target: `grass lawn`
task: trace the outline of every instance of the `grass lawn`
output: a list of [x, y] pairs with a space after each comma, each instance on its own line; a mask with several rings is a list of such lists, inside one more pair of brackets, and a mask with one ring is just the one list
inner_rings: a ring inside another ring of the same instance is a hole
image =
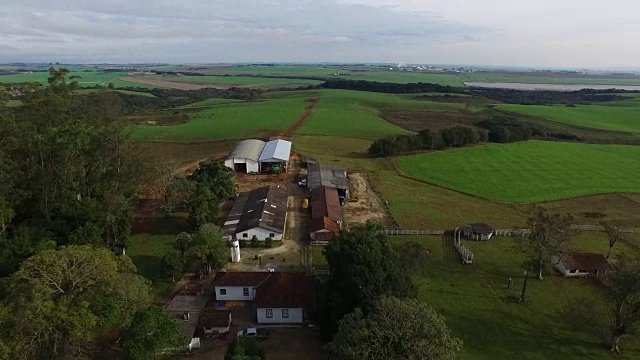
[[309, 135], [326, 135], [373, 139], [394, 134], [405, 134], [409, 132], [380, 118], [380, 109], [389, 108], [436, 110], [459, 110], [463, 108], [464, 104], [442, 103], [412, 100], [401, 96], [377, 93], [343, 90], [325, 90], [319, 92], [321, 99], [306, 123], [298, 130], [298, 134]]
[[263, 101], [237, 103], [233, 102], [220, 103], [200, 110], [191, 114], [191, 122], [185, 124], [169, 126], [135, 126], [134, 139], [141, 140], [179, 141], [186, 142], [231, 139], [240, 139], [256, 137], [267, 137], [279, 131], [284, 129], [300, 117], [308, 103], [307, 98], [289, 98], [287, 99], [274, 99]]
[[138, 270], [139, 274], [152, 281], [153, 292], [157, 297], [168, 292], [173, 285], [170, 279], [162, 279], [160, 275], [160, 269], [162, 257], [168, 252], [174, 251], [173, 244], [175, 239], [175, 235], [158, 235], [136, 234], [131, 236], [131, 243], [130, 247], [126, 249], [126, 254], [132, 259]]
[[[523, 259], [518, 251], [517, 240], [506, 238], [494, 238], [486, 242], [464, 242], [474, 253], [476, 261], [473, 265], [462, 265], [455, 254], [445, 247], [440, 237], [392, 237], [392, 243], [415, 241], [430, 251], [431, 260], [422, 271], [413, 275], [418, 288], [419, 299], [430, 305], [446, 317], [447, 322], [453, 333], [464, 341], [464, 347], [460, 358], [464, 360], [531, 359], [541, 360], [554, 359], [609, 359], [613, 356], [603, 344], [600, 337], [589, 325], [605, 325], [607, 321], [606, 314], [600, 301], [602, 294], [598, 284], [590, 280], [578, 279], [567, 279], [549, 275], [543, 280], [530, 279], [526, 290], [530, 301], [525, 304], [513, 303], [507, 299], [520, 290], [523, 282], [523, 274], [520, 265]], [[607, 246], [605, 238], [583, 239], [591, 234], [584, 234], [573, 241], [572, 246], [583, 251], [599, 251]], [[640, 342], [627, 339], [623, 344], [623, 355], [615, 358], [634, 359], [640, 357]], [[575, 303], [584, 298], [596, 301], [591, 309], [588, 324], [580, 321], [577, 313], [582, 309]], [[511, 289], [507, 289], [506, 282], [509, 277], [513, 277], [514, 283]], [[629, 250], [621, 247], [613, 250], [621, 252]]]
[[416, 179], [479, 197], [504, 202], [533, 203], [593, 194], [612, 193], [640, 193], [640, 165], [637, 161], [640, 156], [640, 148], [632, 146], [583, 144], [539, 141], [529, 141], [515, 144], [490, 144], [464, 149], [459, 149], [397, 158], [396, 162], [403, 172]]
[[559, 106], [529, 105], [503, 105], [499, 107], [503, 110], [539, 117], [556, 122], [592, 128], [609, 130], [635, 132], [640, 132], [640, 105], [635, 101], [626, 102], [615, 102], [610, 105], [578, 105], [574, 107]]

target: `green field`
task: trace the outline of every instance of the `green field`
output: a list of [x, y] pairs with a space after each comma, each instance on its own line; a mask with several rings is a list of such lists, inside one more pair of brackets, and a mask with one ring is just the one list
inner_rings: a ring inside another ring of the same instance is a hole
[[520, 113], [532, 116], [539, 117], [556, 122], [598, 129], [633, 132], [640, 132], [640, 104], [634, 100], [629, 101], [618, 102], [608, 105], [578, 105], [574, 107], [569, 107], [557, 105], [553, 106], [533, 105], [501, 105], [500, 109], [507, 111]]
[[[444, 315], [453, 333], [465, 342], [460, 358], [466, 360], [526, 359], [533, 360], [561, 359], [572, 360], [613, 358], [592, 326], [605, 326], [608, 320], [600, 302], [601, 291], [596, 282], [582, 279], [567, 279], [556, 276], [547, 276], [543, 281], [530, 279], [527, 288], [529, 302], [525, 304], [512, 303], [508, 298], [521, 290], [523, 279], [521, 264], [523, 259], [518, 250], [518, 239], [494, 238], [486, 242], [464, 242], [475, 254], [475, 262], [471, 265], [461, 265], [456, 254], [444, 246], [441, 237], [391, 237], [391, 243], [417, 242], [430, 251], [430, 260], [423, 270], [413, 275], [418, 288], [418, 297]], [[605, 252], [609, 244], [602, 234], [584, 233], [575, 237], [570, 246], [574, 251]], [[640, 356], [639, 342], [629, 339], [623, 343], [623, 355], [614, 357], [622, 359], [634, 359]], [[580, 322], [580, 312], [585, 310], [576, 304], [584, 298], [594, 302], [588, 323]], [[638, 258], [638, 250], [624, 244], [620, 248], [614, 247], [613, 257], [623, 254]], [[515, 282], [511, 290], [507, 289], [506, 282], [510, 276]]]
[[407, 131], [382, 119], [380, 115], [380, 109], [391, 108], [441, 110], [461, 110], [465, 106], [461, 104], [440, 103], [432, 102], [411, 100], [398, 95], [342, 90], [324, 90], [320, 92], [320, 101], [307, 121], [299, 130], [298, 134], [311, 135], [328, 135], [365, 138], [377, 138], [389, 135], [409, 133]]
[[289, 85], [317, 85], [321, 83], [321, 81], [301, 79], [275, 78], [271, 78], [251, 76], [215, 76], [163, 76], [161, 80], [193, 83], [212, 84], [216, 84], [232, 86], [248, 86], [252, 85], [259, 86], [275, 86], [280, 85], [284, 86]]
[[[80, 87], [93, 87], [97, 85], [106, 87], [109, 83], [113, 83], [116, 88], [124, 87], [145, 88], [156, 88], [155, 86], [142, 84], [133, 83], [121, 80], [122, 77], [127, 76], [127, 72], [103, 72], [90, 70], [88, 71], [73, 71], [68, 74], [68, 77], [73, 76], [79, 76], [78, 82]], [[35, 82], [43, 84], [47, 84], [47, 80], [49, 76], [48, 72], [34, 72], [15, 75], [0, 75], [0, 83], [16, 83]]]
[[308, 104], [307, 98], [288, 98], [251, 102], [226, 102], [213, 105], [190, 114], [191, 122], [185, 124], [169, 126], [148, 125], [140, 126], [135, 126], [134, 139], [141, 140], [170, 141], [199, 141], [233, 139], [240, 139], [256, 137], [267, 137], [280, 130], [284, 129], [299, 118]]
[[627, 78], [600, 76], [587, 76], [583, 75], [567, 76], [560, 74], [555, 74], [551, 75], [543, 73], [534, 74], [532, 73], [526, 73], [490, 72], [476, 72], [474, 73], [467, 73], [459, 75], [461, 81], [466, 82], [496, 82], [519, 83], [544, 84], [570, 84], [593, 85], [640, 85], [640, 77]]
[[610, 193], [633, 193], [640, 192], [640, 164], [637, 160], [640, 156], [640, 147], [612, 145], [598, 145], [537, 141], [509, 144], [490, 144], [468, 149], [460, 149], [398, 158], [396, 162], [403, 172], [416, 179], [483, 198], [504, 202], [532, 203], [593, 194]]
[[162, 257], [168, 252], [174, 251], [173, 244], [175, 239], [175, 235], [158, 235], [136, 234], [131, 236], [130, 241], [130, 245], [126, 250], [126, 255], [132, 259], [138, 270], [139, 274], [152, 281], [153, 294], [160, 295], [169, 291], [173, 285], [170, 279], [161, 279], [160, 269]]

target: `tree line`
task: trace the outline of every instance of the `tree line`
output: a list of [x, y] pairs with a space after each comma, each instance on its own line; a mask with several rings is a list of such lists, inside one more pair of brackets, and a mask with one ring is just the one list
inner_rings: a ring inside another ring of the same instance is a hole
[[375, 140], [368, 149], [368, 153], [373, 156], [384, 157], [410, 153], [421, 150], [441, 150], [447, 148], [459, 147], [488, 141], [488, 132], [480, 129], [461, 126], [454, 127], [437, 130], [428, 129], [421, 131], [417, 134], [399, 135], [393, 135]]

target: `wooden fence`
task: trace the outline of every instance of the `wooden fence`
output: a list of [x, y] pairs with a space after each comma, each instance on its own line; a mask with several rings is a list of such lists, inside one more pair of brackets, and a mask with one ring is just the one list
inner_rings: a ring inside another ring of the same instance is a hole
[[395, 230], [383, 230], [384, 235], [443, 235], [445, 232], [445, 230], [408, 230], [399, 229]]

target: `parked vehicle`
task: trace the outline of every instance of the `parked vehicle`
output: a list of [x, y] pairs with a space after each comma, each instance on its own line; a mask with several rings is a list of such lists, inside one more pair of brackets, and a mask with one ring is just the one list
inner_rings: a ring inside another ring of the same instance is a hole
[[309, 199], [307, 198], [305, 198], [302, 203], [302, 209], [307, 209], [309, 206]]
[[307, 187], [307, 179], [305, 178], [298, 182], [298, 184], [299, 186], [304, 188]]
[[260, 339], [264, 339], [268, 338], [269, 334], [269, 330], [264, 328], [249, 328], [242, 330], [238, 331], [237, 336], [240, 337], [244, 336], [249, 337]]

